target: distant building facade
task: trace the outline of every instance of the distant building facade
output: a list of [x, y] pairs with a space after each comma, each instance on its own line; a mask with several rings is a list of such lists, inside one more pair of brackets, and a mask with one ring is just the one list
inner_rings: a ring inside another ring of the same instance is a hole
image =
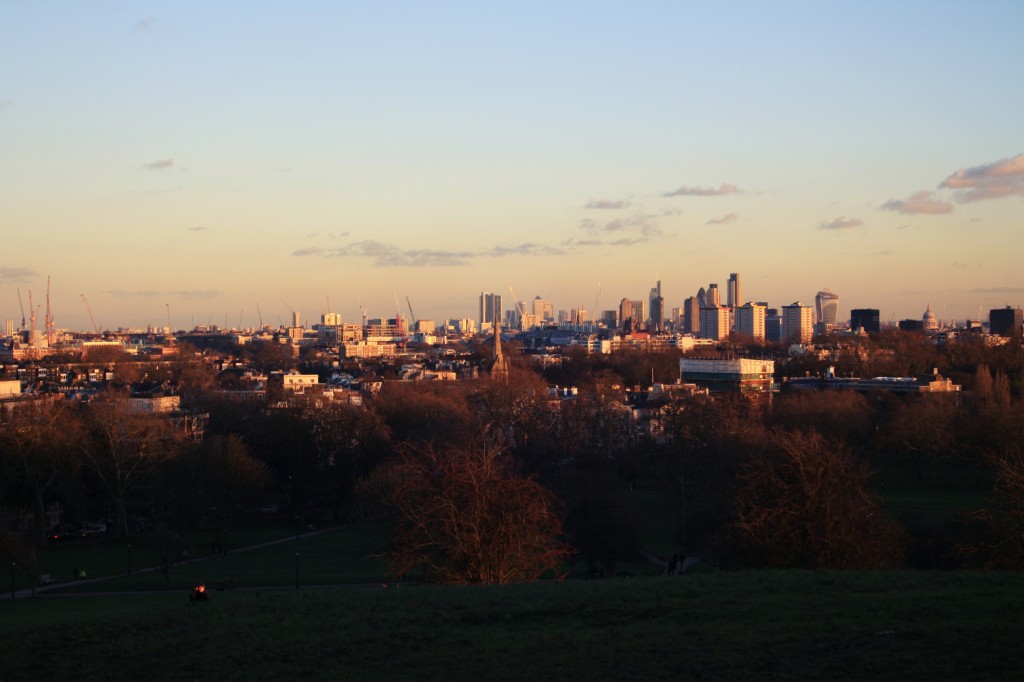
[[1024, 330], [1024, 311], [1020, 307], [1014, 308], [1007, 306], [1000, 309], [991, 309], [989, 315], [989, 327], [991, 335], [998, 335], [1006, 337], [1020, 336]]
[[878, 333], [881, 331], [880, 322], [880, 313], [878, 309], [853, 309], [851, 312], [850, 329], [855, 331], [859, 329], [867, 333]]
[[707, 388], [713, 392], [770, 392], [773, 388], [774, 361], [768, 360], [696, 358], [680, 358], [680, 378], [683, 383], [688, 383]]

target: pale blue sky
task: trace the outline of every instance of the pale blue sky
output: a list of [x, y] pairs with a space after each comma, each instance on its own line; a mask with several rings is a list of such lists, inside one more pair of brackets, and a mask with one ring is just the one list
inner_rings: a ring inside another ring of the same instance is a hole
[[312, 320], [330, 303], [349, 320], [358, 318], [357, 294], [373, 316], [394, 316], [393, 290], [424, 318], [473, 316], [480, 290], [549, 298], [558, 307], [613, 308], [622, 297], [643, 298], [659, 273], [670, 308], [712, 281], [724, 286], [730, 272], [741, 272], [746, 296], [776, 305], [810, 300], [825, 285], [840, 293], [843, 316], [853, 307], [878, 307], [885, 317], [918, 317], [929, 302], [941, 317], [977, 317], [977, 308], [1024, 304], [1019, 261], [1024, 235], [1024, 2], [681, 3], [512, 2], [0, 2], [0, 318], [20, 318], [16, 288], [40, 301], [51, 274], [58, 326], [85, 327], [84, 292], [102, 325], [162, 323], [169, 302], [176, 327], [201, 322], [255, 324], [257, 302], [269, 323], [288, 316], [282, 299]]

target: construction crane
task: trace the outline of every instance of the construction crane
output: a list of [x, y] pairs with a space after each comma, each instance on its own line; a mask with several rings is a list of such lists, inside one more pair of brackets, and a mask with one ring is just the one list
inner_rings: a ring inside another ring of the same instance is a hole
[[257, 303], [257, 307], [259, 322], [260, 328], [262, 331], [263, 327], [263, 322], [261, 310], [258, 301]]
[[408, 330], [402, 330], [402, 319], [400, 309], [400, 304], [394, 287], [392, 290], [394, 302], [395, 302], [396, 308], [395, 326], [399, 331], [400, 333]]
[[167, 330], [169, 341], [173, 342], [174, 337], [173, 337], [171, 321], [171, 316], [169, 303], [165, 304], [167, 316]]
[[100, 329], [95, 320], [92, 312], [88, 302], [84, 294], [80, 294], [82, 300], [85, 305], [91, 323], [94, 331], [97, 335], [101, 335]]
[[362, 304], [360, 295], [357, 289], [354, 289], [357, 300], [357, 303], [361, 312], [362, 322], [362, 326], [364, 330], [367, 325], [367, 311], [366, 307]]
[[48, 276], [47, 283], [46, 306], [46, 313], [44, 319], [44, 323], [46, 331], [47, 347], [53, 347], [55, 340], [55, 322], [50, 302], [51, 282], [50, 276]]
[[37, 317], [37, 311], [33, 303], [31, 290], [29, 290], [29, 297], [30, 305], [29, 309], [30, 319], [29, 337], [28, 342], [30, 347], [35, 346], [35, 333]]
[[599, 281], [596, 295], [595, 296], [595, 301], [593, 313], [593, 318], [596, 322], [599, 312], [599, 299], [602, 292], [602, 282]]
[[20, 328], [25, 330], [26, 324], [26, 320], [24, 307], [22, 299], [20, 292], [20, 287], [17, 291], [19, 300], [19, 307], [20, 305], [22, 315], [21, 320], [21, 324]]
[[410, 319], [413, 325], [415, 325], [419, 322], [415, 315], [410, 301], [408, 296], [405, 296], [407, 304], [410, 314]]
[[520, 321], [519, 323], [520, 331], [525, 331], [525, 307], [522, 305], [512, 287], [509, 283], [508, 288], [513, 298], [513, 302], [520, 316]]

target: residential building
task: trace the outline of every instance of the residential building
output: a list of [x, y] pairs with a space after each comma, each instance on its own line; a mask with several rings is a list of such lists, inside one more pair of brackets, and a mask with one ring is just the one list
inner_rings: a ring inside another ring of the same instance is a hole
[[787, 343], [794, 344], [805, 344], [810, 342], [813, 334], [813, 320], [811, 307], [802, 305], [799, 301], [782, 308], [782, 340]]
[[766, 337], [766, 307], [755, 303], [747, 303], [734, 309], [736, 333], [753, 338], [756, 341], [764, 341]]
[[700, 330], [700, 337], [708, 339], [721, 340], [727, 339], [729, 334], [730, 314], [730, 308], [722, 306], [714, 306], [701, 309]]

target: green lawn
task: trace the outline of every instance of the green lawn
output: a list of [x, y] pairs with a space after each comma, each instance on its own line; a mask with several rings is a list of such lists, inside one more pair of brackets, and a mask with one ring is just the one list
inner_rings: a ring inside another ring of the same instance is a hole
[[888, 510], [896, 517], [909, 515], [948, 518], [969, 513], [986, 506], [992, 489], [993, 477], [991, 470], [979, 464], [955, 460], [944, 460], [923, 464], [918, 468], [910, 457], [888, 456], [874, 459], [870, 465], [877, 471], [874, 481], [875, 491], [882, 497]]
[[496, 587], [418, 587], [216, 593], [209, 603], [189, 603], [186, 593], [116, 597], [50, 596], [0, 603], [0, 646], [5, 680], [70, 679], [189, 679], [557, 680], [654, 679], [800, 680], [1017, 679], [1024, 662], [1017, 621], [1024, 604], [1024, 575], [1000, 573], [766, 571], [706, 574], [684, 577], [552, 582]]
[[[293, 535], [288, 535], [285, 542], [247, 551], [232, 550], [226, 555], [199, 555], [198, 560], [174, 565], [170, 572], [170, 583], [160, 571], [135, 572], [130, 576], [121, 576], [104, 581], [74, 584], [60, 587], [55, 591], [70, 592], [98, 592], [177, 589], [188, 589], [200, 582], [213, 585], [230, 581], [237, 587], [295, 586], [297, 568], [300, 585], [322, 585], [344, 583], [380, 583], [385, 577], [386, 566], [383, 560], [374, 556], [382, 550], [383, 529], [379, 523], [364, 523], [354, 526], [339, 527], [320, 534], [295, 539]], [[155, 563], [155, 553], [148, 557], [147, 566]]]

